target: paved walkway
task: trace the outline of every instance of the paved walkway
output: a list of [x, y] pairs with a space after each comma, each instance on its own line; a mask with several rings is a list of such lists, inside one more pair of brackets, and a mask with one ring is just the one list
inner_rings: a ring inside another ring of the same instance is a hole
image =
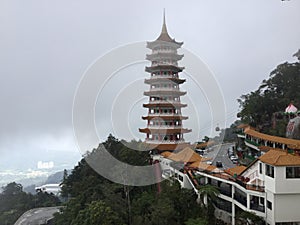
[[47, 221], [52, 218], [54, 213], [59, 212], [60, 207], [46, 207], [44, 208], [40, 208], [32, 209], [26, 212], [18, 219], [14, 225], [37, 225], [46, 224]]

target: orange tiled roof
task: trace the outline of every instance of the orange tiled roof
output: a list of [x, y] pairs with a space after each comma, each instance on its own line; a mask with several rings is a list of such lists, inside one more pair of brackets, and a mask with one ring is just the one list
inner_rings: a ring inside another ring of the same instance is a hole
[[247, 169], [247, 167], [243, 166], [235, 166], [237, 167], [229, 168], [223, 171], [233, 176], [235, 174], [239, 175]]
[[264, 134], [254, 130], [249, 127], [247, 127], [246, 129], [245, 127], [244, 133], [245, 133], [251, 136], [261, 139], [277, 143], [285, 144], [290, 147], [296, 149], [300, 149], [300, 140], [298, 140], [286, 138], [275, 136]]
[[166, 152], [162, 152], [161, 155], [162, 156], [166, 158], [168, 158], [172, 153], [168, 151], [164, 151]]
[[250, 126], [251, 125], [245, 124], [241, 124], [237, 126], [238, 129], [242, 129]]
[[202, 159], [202, 157], [193, 150], [191, 148], [187, 147], [185, 148], [179, 152], [174, 154], [171, 154], [168, 158], [174, 161], [188, 162], [192, 162], [201, 161]]
[[267, 152], [272, 149], [275, 150], [273, 149], [278, 150], [283, 150], [278, 148], [273, 148], [269, 146], [264, 146], [262, 145], [258, 147], [261, 151], [266, 152]]
[[212, 141], [207, 141], [209, 142], [206, 142], [199, 144], [196, 145], [196, 148], [204, 148], [208, 146], [212, 145], [216, 142]]
[[146, 143], [146, 149], [153, 150], [151, 149], [156, 149], [160, 151], [174, 151], [178, 150], [183, 149], [186, 147], [191, 146], [190, 143], [186, 142], [187, 143], [167, 144], [163, 143], [159, 144], [154, 144]]
[[189, 166], [189, 167], [194, 168], [200, 169], [201, 170], [210, 171], [210, 172], [217, 168], [216, 166], [211, 165], [204, 163], [200, 161], [197, 161], [195, 162], [190, 165]]
[[296, 156], [288, 153], [286, 151], [274, 150], [274, 149], [269, 151], [263, 155], [259, 157], [259, 160], [265, 163], [276, 166], [300, 166], [300, 156]]

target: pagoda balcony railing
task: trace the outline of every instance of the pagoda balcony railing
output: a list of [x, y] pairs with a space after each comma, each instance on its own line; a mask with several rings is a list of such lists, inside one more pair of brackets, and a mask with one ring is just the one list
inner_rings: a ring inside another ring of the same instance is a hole
[[154, 51], [153, 49], [153, 54], [158, 53], [175, 53], [176, 55], [177, 51], [173, 49], [155, 49]]
[[149, 115], [156, 116], [179, 116], [177, 115], [181, 116], [181, 113], [149, 113]]
[[150, 91], [179, 91], [180, 90], [178, 86], [178, 88], [173, 88], [165, 87], [167, 88], [161, 87], [157, 88], [151, 88]]
[[163, 62], [161, 61], [157, 63], [152, 63], [151, 67], [152, 66], [156, 66], [165, 65], [169, 65], [178, 66], [178, 63], [176, 62]]
[[176, 144], [185, 143], [185, 140], [184, 139], [176, 140], [151, 140], [153, 139], [146, 138], [145, 141], [150, 144]]
[[149, 103], [180, 103], [180, 100], [150, 100]]
[[179, 78], [179, 76], [177, 75], [172, 75], [168, 74], [166, 75], [152, 75], [151, 78]]
[[153, 116], [158, 117], [162, 116], [160, 117], [169, 116], [182, 116], [182, 114], [180, 113], [149, 113], [148, 116]]
[[148, 128], [182, 128], [182, 125], [156, 125], [150, 124], [149, 123]]

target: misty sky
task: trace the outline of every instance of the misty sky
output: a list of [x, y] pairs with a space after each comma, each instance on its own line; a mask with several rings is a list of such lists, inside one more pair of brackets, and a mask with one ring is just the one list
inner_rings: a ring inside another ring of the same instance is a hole
[[[64, 159], [62, 163], [67, 163], [70, 152], [80, 157], [73, 134], [72, 121], [72, 106], [77, 87], [85, 71], [96, 59], [119, 46], [134, 42], [151, 41], [157, 38], [161, 29], [163, 8], [166, 8], [167, 27], [170, 35], [177, 40], [185, 42], [183, 46], [197, 55], [213, 72], [223, 93], [227, 110], [226, 116], [228, 125], [234, 121], [238, 108], [237, 98], [257, 88], [263, 79], [268, 78], [269, 74], [277, 65], [286, 61], [292, 62], [296, 59], [291, 56], [300, 48], [300, 1], [263, 0], [189, 1], [128, 1], [28, 0], [24, 1], [2, 0], [0, 4], [0, 88], [1, 92], [0, 99], [1, 106], [0, 111], [0, 171], [9, 167], [20, 168], [23, 162], [33, 159], [33, 163], [50, 160], [47, 155], [58, 155]], [[188, 82], [181, 87], [189, 93], [190, 98], [182, 98], [182, 102], [188, 102], [192, 99], [200, 99], [196, 106], [199, 110], [185, 109], [184, 114], [189, 114], [190, 120], [185, 122], [185, 126], [194, 129], [201, 134], [186, 136], [189, 140], [194, 141], [208, 134], [215, 124], [210, 126], [210, 116], [203, 96], [197, 96], [197, 90], [189, 81], [187, 74], [182, 74]], [[120, 138], [133, 139], [144, 138], [144, 135], [137, 132], [139, 127], [144, 127], [146, 123], [139, 118], [147, 112], [141, 105], [148, 100], [143, 95], [143, 90], [148, 89], [147, 85], [140, 85], [135, 94], [140, 96], [132, 107], [132, 112], [128, 118], [131, 133], [120, 132]], [[118, 74], [123, 83], [125, 75], [130, 82], [140, 76], [142, 80], [148, 76], [144, 71], [145, 63], [121, 70]], [[96, 107], [96, 122], [108, 119], [100, 111], [106, 107], [105, 103]], [[113, 130], [107, 125], [98, 128], [102, 140]], [[194, 127], [195, 119], [201, 119], [200, 127]], [[106, 90], [107, 99], [111, 91]], [[74, 156], [71, 160], [76, 161]]]

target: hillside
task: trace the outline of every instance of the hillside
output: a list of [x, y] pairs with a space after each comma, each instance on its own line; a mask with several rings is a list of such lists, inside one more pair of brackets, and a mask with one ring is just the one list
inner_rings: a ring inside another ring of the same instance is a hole
[[285, 116], [284, 111], [291, 102], [300, 110], [300, 94], [299, 90], [300, 84], [300, 68], [299, 57], [298, 61], [292, 63], [286, 62], [277, 66], [277, 68], [271, 72], [269, 78], [262, 81], [262, 82], [258, 89], [250, 93], [243, 95], [238, 100], [241, 109], [238, 115], [244, 123], [247, 123], [254, 127], [258, 128], [261, 132], [279, 136], [285, 136], [285, 131], [288, 121], [288, 117]]

